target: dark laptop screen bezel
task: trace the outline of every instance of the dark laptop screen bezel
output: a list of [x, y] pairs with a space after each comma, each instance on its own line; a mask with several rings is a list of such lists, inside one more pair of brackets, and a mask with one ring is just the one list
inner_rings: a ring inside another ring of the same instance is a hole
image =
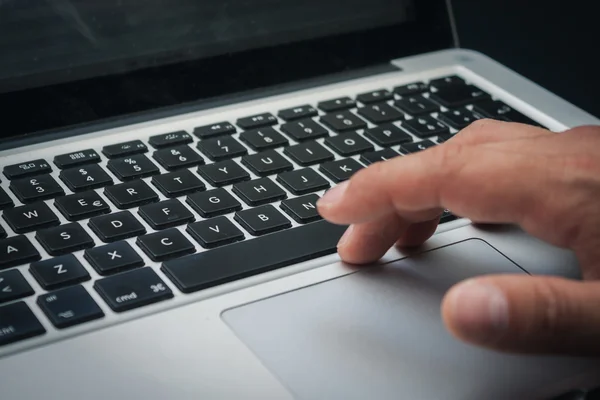
[[387, 62], [392, 59], [453, 47], [454, 41], [446, 0], [415, 0], [415, 20], [403, 24], [259, 49], [201, 60], [185, 61], [113, 75], [109, 75], [0, 94], [0, 109], [4, 115], [0, 142], [17, 139], [34, 133], [53, 132], [87, 124], [200, 102], [255, 90], [363, 68]]

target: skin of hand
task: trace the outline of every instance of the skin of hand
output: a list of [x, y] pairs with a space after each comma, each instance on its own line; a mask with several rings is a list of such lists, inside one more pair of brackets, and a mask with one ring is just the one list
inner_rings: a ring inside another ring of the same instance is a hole
[[496, 350], [516, 353], [600, 356], [600, 126], [584, 126], [557, 133], [528, 125], [480, 119], [443, 144], [418, 153], [374, 164], [358, 172], [349, 180], [329, 190], [317, 204], [320, 214], [330, 222], [351, 225], [338, 244], [338, 252], [344, 261], [354, 264], [365, 264], [379, 259], [394, 244], [403, 247], [419, 246], [434, 233], [443, 209], [448, 209], [477, 223], [517, 224], [528, 233], [555, 246], [572, 250], [576, 254], [583, 276], [582, 281], [546, 276], [509, 275], [476, 277], [458, 284], [447, 293], [442, 303], [442, 317], [449, 331], [461, 340]]

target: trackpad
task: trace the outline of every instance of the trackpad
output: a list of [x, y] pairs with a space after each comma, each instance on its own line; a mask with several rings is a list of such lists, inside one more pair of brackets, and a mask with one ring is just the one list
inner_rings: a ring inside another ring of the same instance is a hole
[[230, 310], [223, 314], [224, 320], [282, 383], [299, 399], [480, 399], [533, 398], [552, 381], [560, 386], [560, 380], [581, 373], [585, 366], [554, 359], [503, 355], [469, 346], [457, 341], [448, 334], [441, 321], [440, 306], [443, 295], [454, 284], [467, 278], [485, 273], [524, 273], [521, 269], [485, 242], [478, 240], [468, 240], [385, 266], [365, 269], [353, 274]]

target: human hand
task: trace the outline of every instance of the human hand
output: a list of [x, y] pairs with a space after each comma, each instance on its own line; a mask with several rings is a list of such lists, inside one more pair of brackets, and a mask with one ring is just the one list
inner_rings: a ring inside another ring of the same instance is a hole
[[529, 353], [558, 353], [578, 355], [600, 355], [600, 127], [581, 127], [558, 133], [520, 124], [481, 119], [462, 131], [446, 143], [419, 153], [378, 163], [358, 172], [348, 181], [330, 190], [317, 204], [322, 217], [334, 223], [352, 225], [337, 245], [340, 256], [347, 262], [361, 264], [378, 260], [392, 245], [411, 247], [420, 245], [434, 233], [443, 209], [448, 209], [477, 223], [516, 223], [530, 234], [554, 245], [574, 251], [582, 270], [583, 282], [554, 277], [510, 276], [482, 276], [458, 284], [447, 293], [442, 304], [443, 319], [450, 331], [462, 340], [502, 351]]

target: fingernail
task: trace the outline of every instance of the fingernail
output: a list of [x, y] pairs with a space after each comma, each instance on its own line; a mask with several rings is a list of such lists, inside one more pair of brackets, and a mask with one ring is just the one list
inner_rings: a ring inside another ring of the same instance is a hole
[[342, 199], [347, 188], [349, 182], [346, 181], [341, 183], [327, 191], [324, 195], [318, 202], [319, 206], [329, 206], [333, 205], [337, 203]]
[[341, 247], [345, 246], [348, 241], [350, 238], [354, 229], [354, 225], [350, 225], [340, 239], [337, 246], [338, 248]]
[[454, 327], [462, 334], [468, 338], [481, 342], [492, 340], [499, 335], [508, 327], [509, 317], [508, 302], [505, 295], [499, 288], [492, 284], [482, 282], [475, 279], [473, 279], [460, 284], [452, 290], [450, 298], [453, 323]]

